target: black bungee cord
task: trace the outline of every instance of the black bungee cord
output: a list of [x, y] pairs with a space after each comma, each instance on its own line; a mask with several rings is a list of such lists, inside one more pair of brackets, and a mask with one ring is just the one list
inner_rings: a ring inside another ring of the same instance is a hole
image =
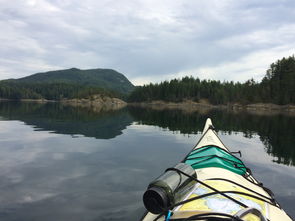
[[[270, 199], [266, 197], [268, 199], [267, 200], [257, 196], [237, 191], [220, 191], [201, 181], [196, 178], [191, 176], [180, 170], [176, 168], [167, 168], [166, 171], [175, 171], [188, 177], [193, 180], [210, 189], [214, 191], [212, 192], [198, 196], [179, 202], [165, 209], [165, 211], [158, 215], [154, 220], [155, 221], [156, 221], [161, 217], [166, 214], [166, 215], [169, 214], [169, 218], [171, 215], [171, 213], [167, 213], [173, 208], [198, 199], [217, 194], [219, 194], [227, 198], [245, 208], [249, 207], [245, 204], [241, 202], [226, 194], [224, 193], [233, 193], [246, 195], [252, 197], [270, 204], [279, 208], [281, 208], [274, 202], [269, 202]], [[183, 219], [186, 220], [201, 220], [199, 219]], [[235, 217], [235, 219], [240, 221], [242, 219], [236, 219], [238, 217]], [[207, 213], [212, 215], [217, 213]], [[192, 218], [196, 217], [197, 215], [193, 215]], [[202, 215], [203, 214], [198, 214], [198, 215]], [[232, 217], [234, 216], [228, 215]], [[252, 192], [256, 193], [255, 191]], [[218, 213], [220, 214], [222, 214], [223, 213]], [[227, 215], [229, 214], [224, 214]]]

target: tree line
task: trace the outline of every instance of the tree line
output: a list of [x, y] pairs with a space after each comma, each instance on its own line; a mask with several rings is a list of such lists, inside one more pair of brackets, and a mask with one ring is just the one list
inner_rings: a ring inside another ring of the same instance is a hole
[[56, 100], [78, 98], [87, 98], [95, 94], [99, 94], [104, 96], [115, 97], [121, 97], [122, 95], [110, 90], [107, 90], [102, 88], [86, 86], [76, 84], [64, 83], [22, 83], [6, 81], [2, 81], [0, 84], [0, 98], [3, 98], [16, 100], [25, 99], [41, 99]]
[[171, 102], [181, 102], [187, 100], [192, 100], [198, 102], [202, 99], [206, 99], [213, 104], [219, 104], [238, 103], [245, 104], [263, 102], [263, 103], [286, 104], [295, 104], [295, 60], [294, 55], [287, 58], [283, 58], [271, 64], [264, 77], [261, 82], [256, 82], [252, 79], [249, 80], [243, 83], [211, 80], [201, 80], [198, 78], [190, 77], [186, 76], [181, 79], [175, 79], [154, 84], [151, 83], [147, 85], [136, 87], [136, 89], [130, 94], [129, 99], [130, 102], [143, 102], [157, 100], [161, 100]]

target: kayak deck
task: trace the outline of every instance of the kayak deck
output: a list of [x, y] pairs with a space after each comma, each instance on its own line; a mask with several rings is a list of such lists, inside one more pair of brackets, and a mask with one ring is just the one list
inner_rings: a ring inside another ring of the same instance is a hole
[[[185, 158], [183, 162], [191, 166], [195, 169], [198, 181], [190, 193], [186, 195], [183, 201], [195, 198], [196, 199], [173, 208], [173, 215], [170, 220], [177, 219], [186, 218], [193, 215], [211, 212], [221, 212], [233, 215], [242, 209], [244, 205], [258, 209], [268, 220], [272, 221], [276, 220], [285, 221], [290, 221], [291, 219], [280, 207], [273, 197], [271, 192], [260, 183], [252, 176], [250, 171], [239, 158], [235, 157], [223, 143], [217, 135], [210, 119], [208, 118], [205, 125], [202, 136], [199, 141], [190, 153]], [[143, 221], [158, 220], [165, 220], [164, 216], [159, 217], [149, 212], [142, 219]], [[241, 205], [237, 204], [226, 196], [230, 197], [237, 201], [241, 202]], [[219, 192], [214, 191], [215, 188]]]

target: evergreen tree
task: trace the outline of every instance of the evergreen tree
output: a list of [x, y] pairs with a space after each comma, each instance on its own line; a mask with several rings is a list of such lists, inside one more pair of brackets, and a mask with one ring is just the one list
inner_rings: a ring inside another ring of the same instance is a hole
[[245, 104], [261, 102], [279, 104], [295, 104], [295, 59], [293, 55], [292, 57], [282, 59], [270, 65], [270, 67], [267, 71], [265, 76], [260, 83], [256, 82], [252, 78], [244, 83], [224, 82], [209, 80], [199, 80], [201, 79], [186, 76], [181, 79], [173, 79], [169, 81], [165, 81], [158, 84], [151, 84], [138, 87], [133, 91], [129, 97], [129, 101], [134, 102], [140, 102], [156, 100], [161, 100], [169, 102], [180, 102], [186, 100], [200, 101], [200, 99], [206, 99], [213, 104], [219, 104], [238, 103]]

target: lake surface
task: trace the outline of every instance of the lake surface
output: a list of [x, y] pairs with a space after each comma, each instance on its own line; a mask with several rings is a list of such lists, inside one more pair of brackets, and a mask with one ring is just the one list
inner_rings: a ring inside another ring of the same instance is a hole
[[42, 104], [1, 102], [0, 110], [0, 220], [77, 220], [81, 221], [108, 220], [138, 220], [144, 211], [142, 200], [142, 195], [148, 184], [168, 167], [175, 165], [189, 152], [200, 137], [206, 118], [210, 117], [224, 143], [233, 151], [242, 150], [242, 160], [252, 171], [255, 177], [271, 189], [282, 206], [295, 219], [295, 117], [279, 115], [271, 116], [262, 116], [243, 113], [237, 113], [217, 111], [183, 112], [179, 110], [155, 110], [139, 108], [127, 108], [122, 110], [96, 113], [90, 110], [65, 106], [54, 103]]

